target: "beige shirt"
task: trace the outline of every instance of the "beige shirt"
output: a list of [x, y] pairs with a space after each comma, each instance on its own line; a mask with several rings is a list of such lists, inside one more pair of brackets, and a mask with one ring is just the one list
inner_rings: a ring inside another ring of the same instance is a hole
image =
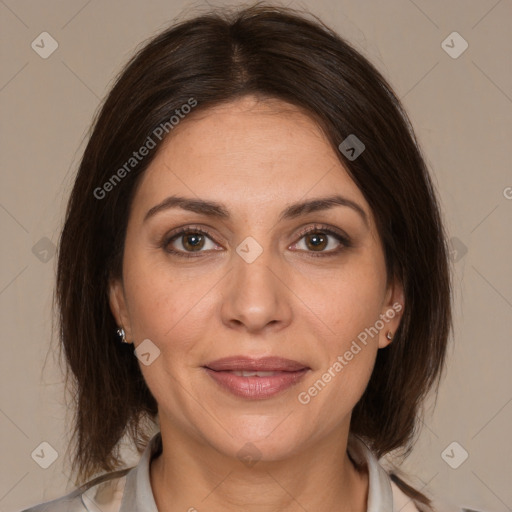
[[[144, 451], [138, 464], [134, 467], [103, 475], [85, 484], [71, 493], [57, 499], [36, 505], [20, 512], [158, 512], [150, 483], [150, 462], [153, 455], [160, 452], [162, 448], [160, 431], [152, 437]], [[426, 510], [415, 504], [392, 482], [388, 474], [380, 464], [374, 455], [363, 442], [353, 436], [349, 438], [348, 452], [354, 460], [367, 466], [369, 478], [369, 486], [367, 512], [416, 512]], [[436, 512], [460, 512], [462, 509], [444, 509], [436, 506]], [[188, 512], [194, 512], [195, 508], [191, 507]]]

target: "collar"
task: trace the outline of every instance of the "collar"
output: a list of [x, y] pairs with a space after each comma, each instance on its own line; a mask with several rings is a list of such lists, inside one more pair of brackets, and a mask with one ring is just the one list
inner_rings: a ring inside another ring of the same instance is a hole
[[368, 472], [368, 478], [369, 482], [368, 489], [368, 493], [367, 512], [393, 512], [393, 494], [389, 475], [379, 463], [377, 458], [361, 439], [349, 433], [347, 448], [349, 456], [359, 465], [365, 466]]
[[121, 506], [118, 512], [158, 512], [151, 486], [150, 479], [150, 463], [153, 456], [161, 452], [162, 448], [161, 432], [157, 432], [151, 439], [140, 458], [139, 463], [131, 470], [127, 473], [126, 480]]
[[[123, 496], [119, 512], [158, 512], [150, 482], [150, 463], [153, 456], [161, 452], [162, 448], [161, 432], [157, 432], [151, 439], [144, 451], [138, 464], [127, 473]], [[347, 450], [350, 456], [356, 463], [364, 466], [368, 469], [369, 483], [367, 512], [393, 512], [393, 495], [389, 475], [379, 463], [376, 457], [363, 441], [355, 436], [349, 435]]]

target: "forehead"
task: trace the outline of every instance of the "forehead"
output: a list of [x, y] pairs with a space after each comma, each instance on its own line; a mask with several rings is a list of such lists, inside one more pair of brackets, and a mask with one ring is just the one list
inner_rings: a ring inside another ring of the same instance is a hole
[[142, 178], [134, 202], [134, 207], [149, 208], [172, 193], [198, 198], [215, 200], [232, 205], [232, 209], [248, 215], [256, 208], [281, 208], [284, 204], [306, 198], [337, 193], [357, 202], [369, 213], [369, 208], [360, 191], [346, 171], [320, 128], [311, 117], [294, 106], [276, 99], [261, 101], [250, 96], [235, 101], [197, 112], [184, 119], [164, 142]]

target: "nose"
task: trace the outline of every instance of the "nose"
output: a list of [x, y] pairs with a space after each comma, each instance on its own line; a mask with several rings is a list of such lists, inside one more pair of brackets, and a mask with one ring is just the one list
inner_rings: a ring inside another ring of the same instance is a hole
[[262, 253], [253, 261], [244, 258], [234, 251], [233, 255], [232, 270], [224, 286], [221, 313], [223, 323], [230, 328], [249, 333], [261, 333], [267, 331], [277, 332], [290, 324], [292, 315], [291, 299], [294, 295], [286, 285], [285, 271], [280, 264], [279, 258], [268, 249], [264, 249]]

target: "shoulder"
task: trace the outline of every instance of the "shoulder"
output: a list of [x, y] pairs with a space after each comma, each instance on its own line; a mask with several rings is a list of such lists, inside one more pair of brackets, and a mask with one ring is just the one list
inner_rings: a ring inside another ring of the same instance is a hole
[[392, 492], [393, 500], [393, 509], [398, 510], [402, 512], [423, 512], [412, 499], [408, 496], [390, 479], [390, 483]]
[[132, 468], [128, 468], [97, 477], [71, 492], [61, 497], [35, 505], [31, 507], [24, 509], [18, 512], [118, 512], [120, 507], [126, 481], [126, 475]]
[[[440, 501], [434, 497], [430, 497], [431, 505], [429, 506], [423, 504], [415, 501], [401, 490], [391, 477], [390, 481], [393, 497], [393, 510], [404, 512], [463, 512], [467, 510], [458, 506], [451, 505], [444, 501]], [[472, 508], [472, 512], [480, 512], [477, 510]]]
[[407, 495], [394, 481], [393, 475], [397, 469], [384, 458], [379, 460], [363, 440], [353, 435], [349, 435], [348, 446], [348, 454], [357, 466], [365, 466], [368, 473], [369, 483], [367, 512], [463, 512], [463, 508], [447, 504], [432, 498], [430, 507]]
[[390, 481], [393, 497], [393, 510], [404, 512], [463, 512], [462, 508], [450, 506], [445, 503], [440, 502], [434, 499], [431, 507], [424, 505], [413, 500], [407, 495], [391, 480]]

